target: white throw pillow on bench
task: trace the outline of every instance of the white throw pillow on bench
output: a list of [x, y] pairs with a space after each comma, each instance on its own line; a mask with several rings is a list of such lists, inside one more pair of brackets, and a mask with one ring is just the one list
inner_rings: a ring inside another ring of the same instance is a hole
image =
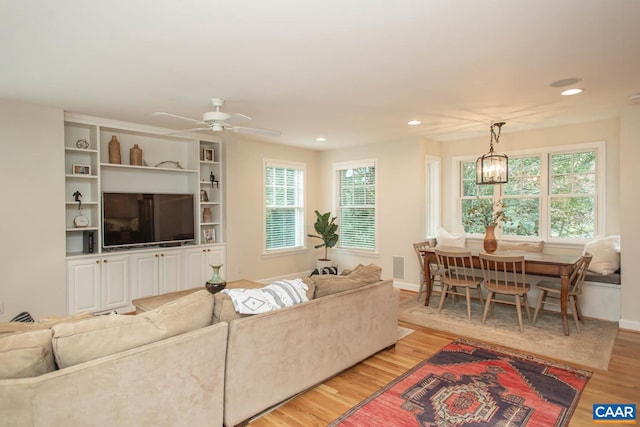
[[466, 236], [463, 229], [459, 227], [456, 232], [452, 233], [439, 226], [436, 232], [437, 247], [460, 247], [464, 248], [466, 245]]
[[604, 275], [612, 274], [620, 268], [620, 235], [613, 235], [587, 243], [584, 248], [584, 252], [592, 253], [593, 257], [588, 269], [589, 271]]

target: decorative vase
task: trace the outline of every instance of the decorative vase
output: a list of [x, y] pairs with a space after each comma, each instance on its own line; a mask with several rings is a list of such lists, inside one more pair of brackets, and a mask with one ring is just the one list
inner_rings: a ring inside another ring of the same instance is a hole
[[116, 164], [121, 164], [120, 142], [118, 141], [117, 136], [113, 135], [111, 139], [108, 144], [109, 163]]
[[486, 232], [483, 243], [485, 252], [490, 253], [494, 253], [497, 249], [497, 241], [495, 237], [495, 225], [486, 225]]
[[211, 208], [205, 207], [203, 210], [203, 223], [211, 223], [212, 221], [212, 213], [210, 209]]
[[138, 144], [134, 144], [134, 145], [130, 150], [130, 165], [141, 166], [142, 166], [142, 150], [143, 149], [139, 148]]
[[226, 287], [226, 282], [221, 278], [219, 273], [222, 266], [222, 264], [218, 265], [209, 265], [213, 270], [212, 277], [207, 281], [205, 285], [207, 289], [210, 293], [214, 294], [222, 290]]

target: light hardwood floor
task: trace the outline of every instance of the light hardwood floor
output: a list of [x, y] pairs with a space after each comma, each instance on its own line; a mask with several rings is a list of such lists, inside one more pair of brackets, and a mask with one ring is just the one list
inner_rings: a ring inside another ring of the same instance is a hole
[[[453, 335], [399, 321], [400, 326], [415, 329], [415, 332], [399, 341], [394, 349], [382, 351], [273, 410], [252, 421], [249, 425], [253, 427], [280, 426], [325, 426], [351, 408], [397, 377], [436, 352], [457, 337]], [[584, 391], [569, 426], [576, 427], [593, 425], [592, 414], [592, 405], [596, 403], [633, 403], [640, 404], [640, 333], [619, 330], [608, 371], [595, 370]], [[403, 290], [401, 298], [415, 296]]]

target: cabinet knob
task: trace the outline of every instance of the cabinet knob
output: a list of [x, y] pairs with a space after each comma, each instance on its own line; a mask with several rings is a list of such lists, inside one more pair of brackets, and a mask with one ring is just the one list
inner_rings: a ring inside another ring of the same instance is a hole
[[96, 260], [96, 264], [99, 264], [100, 262], [100, 260]]
[[159, 255], [162, 257], [164, 257], [164, 253], [163, 253]]
[[156, 257], [158, 257], [158, 254], [153, 255]]
[[102, 261], [105, 263], [107, 263], [109, 261], [105, 259], [105, 260]]

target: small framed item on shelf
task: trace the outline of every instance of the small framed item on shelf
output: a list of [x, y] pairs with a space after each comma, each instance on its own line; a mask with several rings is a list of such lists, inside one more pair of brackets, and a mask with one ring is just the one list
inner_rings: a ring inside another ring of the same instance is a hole
[[205, 228], [207, 229], [203, 229], [203, 243], [215, 243], [215, 229], [211, 228]]
[[73, 164], [72, 169], [73, 176], [74, 175], [91, 175], [91, 166], [87, 165], [85, 165]]
[[81, 228], [86, 227], [89, 225], [89, 221], [80, 211], [77, 216], [75, 216], [73, 220], [75, 228]]
[[205, 161], [209, 161], [213, 162], [214, 160], [214, 153], [213, 149], [209, 148], [203, 148], [202, 151], [202, 160]]

